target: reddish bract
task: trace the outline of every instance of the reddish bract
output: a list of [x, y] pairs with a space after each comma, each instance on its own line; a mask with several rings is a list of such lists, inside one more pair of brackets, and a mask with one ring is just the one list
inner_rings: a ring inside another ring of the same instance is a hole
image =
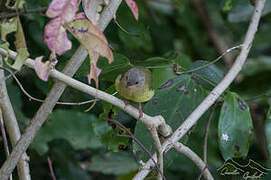
[[125, 0], [126, 2], [126, 3], [132, 12], [136, 20], [138, 20], [138, 15], [139, 17], [138, 12], [138, 8], [136, 2], [133, 0]]
[[71, 21], [75, 15], [75, 14], [78, 9], [78, 4], [77, 0], [53, 0], [50, 4], [46, 12], [46, 16], [51, 17], [49, 18], [54, 18], [59, 17], [63, 20], [67, 22]]
[[45, 26], [44, 37], [44, 41], [45, 43], [51, 51], [57, 53], [55, 54], [61, 55], [70, 49], [71, 49], [72, 45], [71, 41], [68, 39], [66, 31], [61, 25], [61, 20], [60, 18], [56, 18], [52, 20]]

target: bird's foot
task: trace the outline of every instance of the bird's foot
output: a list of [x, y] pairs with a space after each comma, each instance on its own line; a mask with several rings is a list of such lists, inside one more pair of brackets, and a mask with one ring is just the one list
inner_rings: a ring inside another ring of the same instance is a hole
[[139, 103], [139, 108], [138, 106], [139, 114], [139, 120], [142, 116], [143, 118], [143, 113], [141, 103]]
[[123, 101], [125, 105], [129, 105], [129, 101], [125, 99]]

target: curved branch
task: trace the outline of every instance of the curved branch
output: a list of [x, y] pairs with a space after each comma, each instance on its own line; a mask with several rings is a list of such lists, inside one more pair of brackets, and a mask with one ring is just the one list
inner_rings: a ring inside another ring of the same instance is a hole
[[179, 152], [180, 153], [184, 154], [186, 156], [196, 164], [201, 171], [202, 173], [203, 171], [203, 177], [204, 175], [205, 179], [209, 180], [213, 180], [214, 179], [208, 169], [207, 167], [206, 169], [206, 163], [202, 160], [201, 160], [199, 156], [188, 147], [184, 145], [181, 143], [178, 142], [174, 144], [174, 146], [175, 150]]
[[[260, 19], [261, 15], [265, 2], [265, 0], [258, 0], [252, 16], [250, 24], [246, 34], [242, 49], [240, 53], [232, 67], [223, 79], [210, 93], [202, 102], [189, 116], [178, 129], [174, 132], [172, 136], [165, 141], [162, 146], [163, 151], [165, 152], [172, 148], [174, 143], [178, 142], [189, 130], [207, 110], [229, 86], [238, 74], [245, 62], [249, 53]], [[138, 173], [134, 178], [141, 177], [142, 180], [150, 171], [150, 169], [153, 165], [152, 161], [148, 160]], [[155, 155], [152, 157], [156, 157], [156, 153]]]
[[[14, 147], [19, 139], [20, 139], [21, 135], [17, 120], [9, 98], [6, 86], [4, 72], [3, 70], [0, 70], [0, 109], [2, 109], [3, 118], [5, 123], [10, 140], [13, 147]], [[17, 165], [18, 175], [20, 178], [20, 180], [29, 180], [31, 179], [28, 161], [28, 157], [26, 153], [23, 153]], [[0, 56], [0, 67], [2, 64], [2, 56]]]
[[[21, 156], [26, 150], [34, 138], [36, 134], [40, 128], [47, 118], [49, 114], [53, 109], [57, 101], [63, 93], [66, 86], [63, 82], [56, 82], [44, 102], [36, 113], [32, 120], [30, 125], [27, 128], [25, 132], [14, 148], [10, 155], [3, 165], [0, 170], [0, 180], [6, 180], [12, 172], [15, 167]], [[73, 76], [83, 62], [87, 55], [87, 51], [81, 46], [80, 46], [70, 60], [62, 72], [70, 76]], [[122, 0], [111, 0], [109, 4], [102, 13], [99, 22], [97, 26], [99, 30], [103, 31], [107, 25], [115, 15], [115, 11], [116, 12]]]

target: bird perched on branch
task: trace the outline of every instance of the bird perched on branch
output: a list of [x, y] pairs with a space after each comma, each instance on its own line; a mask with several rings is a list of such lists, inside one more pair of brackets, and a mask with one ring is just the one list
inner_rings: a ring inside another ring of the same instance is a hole
[[141, 107], [141, 102], [145, 102], [149, 100], [153, 97], [154, 93], [154, 91], [152, 88], [152, 76], [151, 71], [143, 67], [134, 67], [130, 69], [123, 75], [120, 75], [116, 78], [115, 83], [115, 87], [116, 89], [120, 94], [122, 96], [126, 99], [131, 100], [135, 102], [139, 102], [139, 106], [140, 118], [143, 115]]

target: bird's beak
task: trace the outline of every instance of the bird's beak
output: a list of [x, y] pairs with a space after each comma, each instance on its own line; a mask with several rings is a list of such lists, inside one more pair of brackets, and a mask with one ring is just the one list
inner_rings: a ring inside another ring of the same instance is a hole
[[128, 81], [126, 84], [126, 87], [132, 86], [134, 84]]

